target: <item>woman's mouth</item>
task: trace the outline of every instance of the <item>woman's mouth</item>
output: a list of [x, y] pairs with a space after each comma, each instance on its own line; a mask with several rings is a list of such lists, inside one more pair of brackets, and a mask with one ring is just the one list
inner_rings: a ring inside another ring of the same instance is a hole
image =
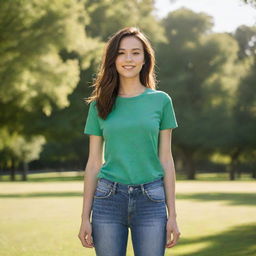
[[129, 70], [133, 69], [135, 66], [130, 65], [126, 65], [122, 67], [125, 68], [123, 69]]

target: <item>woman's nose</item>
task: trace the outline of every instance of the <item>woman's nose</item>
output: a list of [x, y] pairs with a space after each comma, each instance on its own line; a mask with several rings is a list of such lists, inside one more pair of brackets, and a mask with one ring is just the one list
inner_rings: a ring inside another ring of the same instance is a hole
[[133, 58], [130, 57], [133, 57], [129, 54], [127, 54], [126, 56], [125, 54], [125, 59], [129, 60]]

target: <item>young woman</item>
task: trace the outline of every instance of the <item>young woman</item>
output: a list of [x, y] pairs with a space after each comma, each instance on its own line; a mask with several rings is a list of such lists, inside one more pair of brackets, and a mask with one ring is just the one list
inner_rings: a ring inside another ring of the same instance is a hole
[[[78, 236], [83, 246], [89, 248], [95, 247], [97, 256], [126, 256], [128, 232], [130, 227], [133, 248], [136, 256], [163, 256], [166, 248], [171, 248], [177, 243], [180, 234], [176, 220], [175, 199], [175, 169], [171, 149], [171, 131], [178, 126], [176, 120], [171, 97], [167, 93], [155, 89], [156, 83], [154, 70], [155, 62], [154, 52], [146, 36], [135, 27], [128, 27], [120, 30], [111, 37], [106, 45], [101, 66], [96, 80], [93, 86], [95, 87], [92, 96], [87, 100], [90, 104], [84, 132], [90, 135], [89, 156], [85, 172], [83, 205], [81, 226]], [[103, 161], [103, 147], [104, 151], [104, 164]]]

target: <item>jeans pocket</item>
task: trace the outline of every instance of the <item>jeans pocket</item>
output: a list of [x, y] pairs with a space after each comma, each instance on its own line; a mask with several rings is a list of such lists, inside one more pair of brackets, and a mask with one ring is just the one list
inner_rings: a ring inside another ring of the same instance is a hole
[[111, 196], [112, 192], [112, 186], [103, 182], [98, 181], [96, 189], [94, 194], [94, 198], [107, 198]]
[[154, 187], [145, 189], [146, 196], [152, 201], [155, 202], [165, 202], [165, 191], [164, 186], [162, 183], [161, 185]]

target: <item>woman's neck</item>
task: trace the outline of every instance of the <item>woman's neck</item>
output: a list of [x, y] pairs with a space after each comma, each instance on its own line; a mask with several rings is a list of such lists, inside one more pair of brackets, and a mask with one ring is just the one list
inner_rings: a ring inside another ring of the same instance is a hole
[[145, 86], [140, 83], [140, 81], [128, 80], [121, 82], [120, 83], [118, 95], [131, 96], [141, 93], [145, 90]]

